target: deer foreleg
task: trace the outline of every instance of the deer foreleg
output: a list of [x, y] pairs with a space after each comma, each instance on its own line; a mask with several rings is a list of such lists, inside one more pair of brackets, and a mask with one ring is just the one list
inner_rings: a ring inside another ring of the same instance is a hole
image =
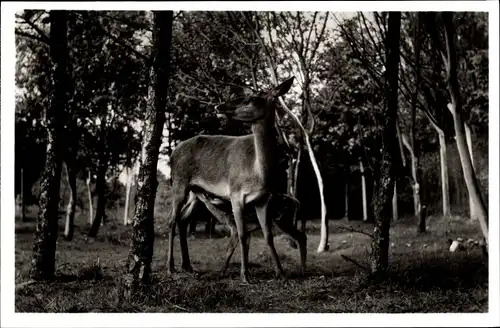
[[241, 260], [240, 275], [242, 282], [249, 284], [250, 282], [248, 278], [248, 251], [247, 236], [247, 232], [245, 227], [245, 223], [243, 219], [243, 207], [241, 201], [233, 198], [231, 201], [234, 216], [240, 245]]

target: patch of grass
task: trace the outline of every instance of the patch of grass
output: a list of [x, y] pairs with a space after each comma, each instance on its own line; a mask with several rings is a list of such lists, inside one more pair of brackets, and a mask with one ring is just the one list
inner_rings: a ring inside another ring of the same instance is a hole
[[[124, 299], [121, 282], [129, 247], [131, 228], [111, 223], [101, 228], [97, 238], [87, 239], [85, 218], [78, 218], [74, 241], [69, 242], [58, 238], [57, 259], [57, 278], [54, 282], [31, 284], [16, 292], [15, 306], [17, 312], [264, 312], [310, 312], [319, 313], [346, 312], [367, 313], [372, 312], [395, 313], [422, 312], [486, 312], [488, 308], [488, 267], [478, 247], [454, 253], [448, 251], [447, 238], [481, 238], [479, 227], [460, 221], [448, 221], [437, 218], [429, 221], [429, 233], [417, 234], [415, 224], [408, 222], [397, 222], [391, 231], [390, 270], [387, 279], [381, 282], [368, 281], [365, 272], [355, 265], [342, 259], [341, 255], [346, 255], [364, 266], [369, 266], [370, 238], [365, 235], [336, 228], [337, 224], [358, 226], [364, 231], [371, 232], [371, 225], [348, 222], [331, 222], [330, 252], [316, 254], [319, 239], [317, 222], [308, 222], [308, 260], [305, 275], [299, 275], [299, 251], [289, 246], [284, 238], [275, 238], [275, 245], [288, 279], [279, 281], [274, 278], [274, 264], [265, 243], [259, 234], [252, 236], [249, 256], [252, 285], [241, 285], [239, 277], [239, 249], [235, 252], [226, 275], [220, 275], [229, 238], [220, 235], [216, 238], [191, 237], [188, 243], [192, 265], [198, 274], [177, 273], [167, 277], [165, 268], [167, 248], [166, 231], [161, 227], [156, 233], [153, 263], [154, 282], [149, 291], [131, 300]], [[34, 222], [16, 222], [16, 284], [27, 280], [30, 266]], [[177, 238], [174, 251], [176, 268], [180, 269], [180, 250]]]

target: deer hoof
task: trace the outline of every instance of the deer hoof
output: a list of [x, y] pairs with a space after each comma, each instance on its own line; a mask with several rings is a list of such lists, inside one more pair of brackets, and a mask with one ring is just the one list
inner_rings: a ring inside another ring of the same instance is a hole
[[245, 285], [249, 285], [253, 284], [251, 280], [249, 278], [247, 274], [242, 274], [241, 277], [241, 284]]
[[191, 265], [183, 265], [182, 268], [183, 271], [189, 273], [194, 273], [194, 271]]
[[283, 272], [276, 272], [275, 276], [277, 280], [282, 281], [288, 280], [287, 279], [287, 278]]

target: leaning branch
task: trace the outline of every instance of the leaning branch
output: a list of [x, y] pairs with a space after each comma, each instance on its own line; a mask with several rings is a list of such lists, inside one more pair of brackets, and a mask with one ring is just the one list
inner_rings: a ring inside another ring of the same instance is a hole
[[328, 229], [326, 219], [326, 208], [324, 194], [324, 187], [323, 182], [319, 168], [314, 154], [310, 143], [308, 134], [306, 130], [298, 118], [294, 113], [290, 111], [281, 97], [280, 98], [280, 102], [285, 112], [292, 117], [295, 122], [299, 127], [301, 131], [304, 138], [310, 159], [318, 182], [318, 186], [320, 195], [321, 205], [321, 223], [322, 221], [321, 229], [322, 233], [321, 234], [322, 238], [318, 247], [317, 252], [322, 252], [328, 250]]
[[[321, 239], [317, 251], [319, 253], [328, 250], [328, 227], [326, 219], [326, 208], [324, 194], [324, 186], [317, 162], [310, 143], [308, 133], [298, 118], [287, 106], [281, 96], [279, 100], [282, 107], [285, 112], [292, 117], [302, 133], [315, 174], [317, 179], [320, 196], [321, 206]], [[267, 62], [270, 65], [271, 77], [274, 84], [278, 83], [276, 72], [276, 66], [262, 38], [251, 22], [248, 21], [242, 12], [243, 19], [245, 19], [248, 25], [252, 28], [254, 33], [264, 50]]]
[[345, 255], [341, 254], [341, 257], [348, 262], [350, 262], [354, 264], [360, 268], [367, 272], [370, 272], [370, 269], [367, 267], [361, 264], [355, 260]]
[[348, 226], [337, 226], [338, 229], [347, 231], [357, 233], [363, 234], [370, 237], [371, 238], [373, 238], [373, 234], [371, 234], [367, 232], [360, 230], [352, 228], [354, 227]]

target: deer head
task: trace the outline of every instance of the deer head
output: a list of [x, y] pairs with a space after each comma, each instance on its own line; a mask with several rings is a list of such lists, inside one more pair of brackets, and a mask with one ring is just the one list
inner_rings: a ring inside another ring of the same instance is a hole
[[257, 92], [245, 97], [239, 97], [233, 100], [215, 107], [216, 113], [224, 115], [229, 118], [245, 122], [251, 123], [263, 120], [274, 114], [274, 104], [277, 98], [287, 93], [290, 89], [295, 78], [291, 77], [283, 82], [279, 85], [266, 92]]

